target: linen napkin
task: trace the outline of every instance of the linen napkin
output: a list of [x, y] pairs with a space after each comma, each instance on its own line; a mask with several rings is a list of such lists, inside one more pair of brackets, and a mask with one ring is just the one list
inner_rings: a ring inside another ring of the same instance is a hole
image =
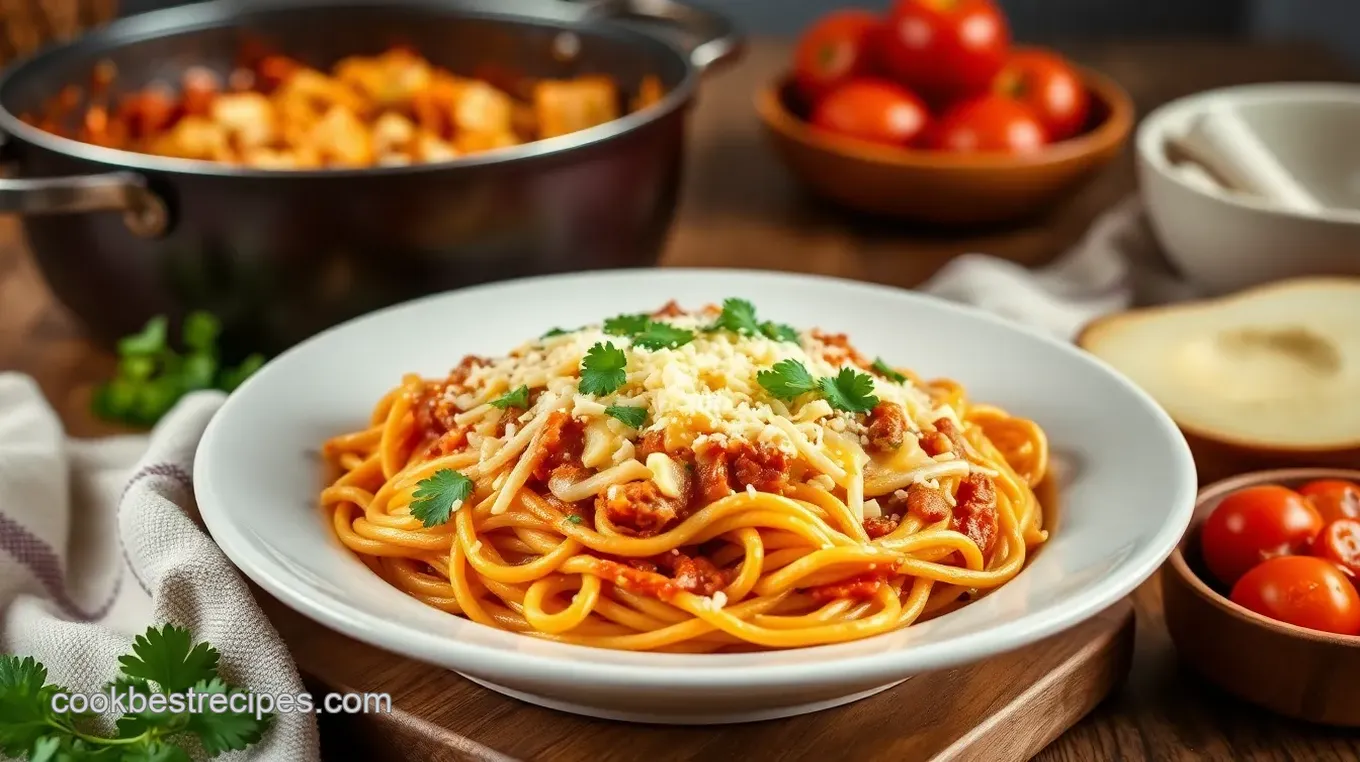
[[1019, 323], [1028, 324], [1064, 340], [1072, 340], [1085, 324], [1100, 316], [1138, 306], [1185, 300], [1201, 295], [1165, 259], [1148, 226], [1140, 200], [1132, 195], [1098, 218], [1080, 242], [1049, 265], [1032, 270], [1006, 260], [979, 254], [966, 254], [953, 259], [920, 289], [947, 299], [977, 306]]
[[[0, 652], [31, 656], [47, 666], [50, 680], [87, 695], [97, 691], [116, 675], [119, 656], [129, 651], [133, 635], [168, 622], [190, 630], [196, 641], [208, 641], [221, 652], [220, 672], [227, 682], [258, 693], [297, 694], [305, 690], [285, 645], [252, 598], [251, 592], [199, 522], [191, 482], [195, 449], [208, 421], [221, 405], [221, 393], [197, 393], [186, 398], [147, 437], [127, 436], [88, 442], [65, 437], [57, 417], [30, 378], [0, 372]], [[219, 760], [319, 761], [317, 728], [313, 714], [278, 714], [261, 742]]]

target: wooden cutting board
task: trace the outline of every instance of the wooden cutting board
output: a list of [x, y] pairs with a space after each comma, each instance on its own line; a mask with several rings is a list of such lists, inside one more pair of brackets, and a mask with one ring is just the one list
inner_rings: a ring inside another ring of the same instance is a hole
[[894, 688], [852, 704], [802, 716], [749, 724], [694, 727], [618, 723], [566, 714], [523, 703], [480, 687], [453, 673], [367, 646], [323, 627], [286, 608], [257, 588], [257, 596], [286, 641], [312, 691], [386, 692], [393, 698], [391, 714], [320, 716], [324, 758], [434, 762], [470, 760], [478, 762], [603, 762], [610, 759], [662, 761], [710, 758], [745, 760], [901, 760], [911, 762], [1019, 762], [1030, 758], [1096, 706], [1127, 674], [1133, 649], [1134, 607], [1126, 600], [1076, 628], [1022, 650], [967, 667], [914, 677]]

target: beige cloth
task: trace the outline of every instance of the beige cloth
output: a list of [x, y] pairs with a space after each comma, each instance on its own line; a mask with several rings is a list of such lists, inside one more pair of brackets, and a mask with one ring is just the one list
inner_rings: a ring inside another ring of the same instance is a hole
[[1140, 200], [1134, 195], [1109, 210], [1094, 222], [1082, 241], [1049, 265], [1032, 270], [1006, 260], [979, 254], [966, 254], [954, 259], [921, 289], [936, 296], [980, 307], [1006, 318], [1041, 329], [1054, 336], [1070, 341], [1085, 324], [1100, 316], [1137, 306], [1179, 301], [1199, 296], [1197, 289], [1178, 274], [1165, 259], [1147, 223]]
[[[87, 441], [66, 438], [57, 417], [30, 378], [0, 372], [0, 626], [0, 652], [33, 656], [47, 666], [50, 680], [79, 692], [96, 692], [116, 675], [117, 657], [129, 651], [132, 637], [152, 625], [171, 623], [188, 628], [197, 640], [207, 640], [221, 652], [220, 672], [230, 683], [258, 692], [299, 694], [304, 688], [286, 647], [254, 600], [247, 586], [198, 521], [191, 480], [195, 450], [208, 421], [222, 403], [219, 393], [197, 393], [185, 399], [147, 437], [133, 436]], [[219, 759], [300, 761], [319, 760], [317, 727], [312, 714], [281, 714], [259, 744]]]

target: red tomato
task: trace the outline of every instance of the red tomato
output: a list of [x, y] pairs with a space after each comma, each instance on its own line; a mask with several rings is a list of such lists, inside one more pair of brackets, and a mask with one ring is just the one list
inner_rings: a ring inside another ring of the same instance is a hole
[[872, 41], [882, 29], [881, 20], [871, 12], [859, 10], [846, 10], [831, 13], [823, 17], [803, 34], [794, 55], [794, 78], [800, 92], [807, 98], [809, 103], [814, 103], [835, 87], [854, 77], [868, 74], [872, 71], [871, 58]]
[[943, 103], [980, 94], [987, 90], [1005, 62], [1009, 44], [1009, 29], [1004, 15], [992, 0], [897, 0], [888, 18], [879, 53], [881, 65], [898, 80], [931, 101]]
[[985, 96], [955, 105], [942, 116], [932, 132], [930, 144], [938, 150], [961, 152], [994, 152], [1027, 153], [1040, 150], [1047, 142], [1047, 134], [1037, 117], [1027, 108], [1012, 100], [995, 96]]
[[1269, 558], [1304, 551], [1322, 528], [1322, 520], [1316, 511], [1297, 493], [1278, 485], [1263, 485], [1239, 490], [1223, 499], [1203, 524], [1200, 541], [1204, 561], [1213, 575], [1225, 584], [1232, 585], [1249, 570]]
[[1090, 108], [1088, 92], [1075, 70], [1061, 57], [1045, 51], [1017, 51], [1010, 59], [995, 81], [993, 89], [997, 93], [1014, 99], [1028, 106], [1044, 125], [1051, 140], [1058, 141], [1074, 136], [1084, 127]]
[[1265, 561], [1249, 571], [1234, 585], [1231, 594], [1232, 601], [1248, 609], [1276, 620], [1311, 629], [1347, 635], [1360, 635], [1360, 596], [1342, 572], [1329, 562], [1308, 556], [1284, 556]]
[[897, 145], [904, 145], [914, 140], [928, 126], [929, 114], [924, 104], [912, 93], [890, 82], [868, 79], [850, 81], [827, 94], [816, 106], [812, 115], [812, 124], [819, 128], [864, 140]]
[[1312, 555], [1331, 562], [1349, 574], [1353, 580], [1360, 576], [1360, 520], [1352, 519], [1338, 519], [1327, 524], [1314, 540], [1312, 547]]
[[1324, 521], [1332, 521], [1344, 518], [1360, 518], [1360, 485], [1350, 481], [1340, 480], [1317, 480], [1305, 485], [1298, 490], [1321, 515]]

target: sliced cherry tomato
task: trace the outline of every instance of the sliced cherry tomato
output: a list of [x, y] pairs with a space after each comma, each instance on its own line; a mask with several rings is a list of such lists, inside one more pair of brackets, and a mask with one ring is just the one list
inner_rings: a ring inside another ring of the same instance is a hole
[[1327, 524], [1313, 541], [1312, 554], [1317, 557], [1332, 562], [1351, 576], [1353, 581], [1360, 577], [1360, 520], [1352, 519], [1338, 519]]
[[810, 104], [815, 103], [828, 92], [852, 78], [872, 73], [872, 42], [883, 29], [883, 23], [878, 16], [864, 10], [845, 10], [831, 13], [823, 17], [805, 32], [800, 40], [794, 56], [794, 78], [799, 90]]
[[1283, 556], [1261, 563], [1241, 577], [1233, 587], [1231, 594], [1232, 601], [1250, 610], [1283, 622], [1316, 630], [1347, 635], [1360, 635], [1360, 595], [1342, 572], [1329, 562], [1309, 556]]
[[1046, 51], [1032, 50], [1013, 53], [992, 87], [998, 94], [1012, 98], [1028, 106], [1044, 125], [1051, 140], [1058, 141], [1074, 136], [1085, 126], [1090, 107], [1089, 95], [1077, 72], [1062, 57]]
[[1324, 521], [1332, 521], [1343, 518], [1360, 518], [1360, 486], [1353, 482], [1344, 480], [1316, 480], [1305, 485], [1298, 490], [1312, 505], [1322, 517]]
[[1003, 13], [992, 0], [897, 0], [888, 18], [879, 53], [881, 65], [900, 82], [934, 103], [944, 103], [981, 94], [987, 90], [1005, 62], [1009, 47], [1009, 29]]
[[961, 152], [993, 152], [1026, 153], [1040, 150], [1047, 142], [1047, 135], [1040, 121], [1029, 109], [1013, 100], [996, 96], [986, 96], [961, 103], [946, 111], [932, 132], [930, 144], [938, 150]]
[[817, 105], [812, 114], [812, 124], [819, 128], [865, 140], [894, 145], [905, 145], [916, 139], [928, 125], [929, 112], [921, 100], [908, 91], [890, 82], [870, 79], [850, 81], [827, 94]]
[[1204, 561], [1214, 576], [1225, 584], [1232, 585], [1251, 568], [1272, 557], [1304, 552], [1323, 526], [1320, 515], [1297, 493], [1279, 485], [1262, 485], [1239, 490], [1225, 497], [1203, 524], [1200, 541]]

